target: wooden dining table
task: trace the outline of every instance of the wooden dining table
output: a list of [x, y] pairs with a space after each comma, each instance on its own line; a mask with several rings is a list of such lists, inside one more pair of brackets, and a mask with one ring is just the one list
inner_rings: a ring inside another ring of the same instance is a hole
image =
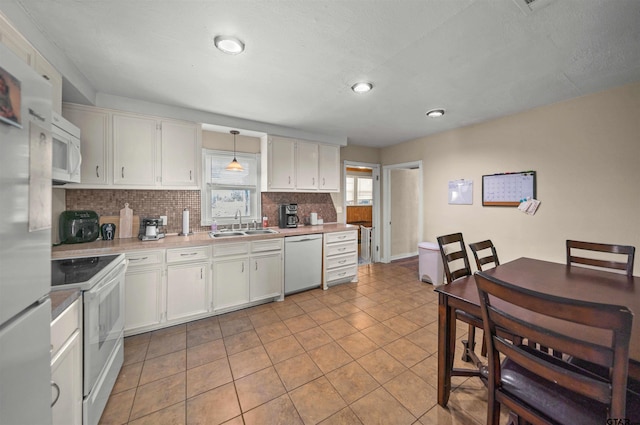
[[[629, 351], [629, 376], [640, 380], [640, 277], [631, 277], [621, 274], [577, 266], [573, 266], [528, 258], [521, 258], [500, 265], [483, 273], [518, 286], [536, 291], [561, 297], [594, 302], [625, 306], [635, 313], [633, 321]], [[476, 317], [481, 317], [479, 296], [473, 274], [448, 284], [439, 286], [435, 290], [439, 295], [438, 318], [438, 403], [443, 407], [447, 405], [451, 389], [451, 376], [480, 376], [476, 367], [457, 368], [452, 371], [456, 342], [456, 311], [461, 311]]]

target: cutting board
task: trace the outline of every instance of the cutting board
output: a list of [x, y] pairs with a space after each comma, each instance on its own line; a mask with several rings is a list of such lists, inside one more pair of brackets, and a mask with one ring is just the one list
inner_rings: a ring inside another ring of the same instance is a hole
[[[101, 227], [105, 223], [112, 223], [116, 225], [116, 232], [114, 236], [115, 240], [116, 239], [120, 238], [119, 234], [120, 226], [120, 216], [99, 216], [99, 223]], [[136, 236], [140, 226], [140, 217], [135, 214], [132, 218], [132, 234]]]
[[132, 238], [132, 227], [133, 211], [126, 202], [124, 208], [120, 210], [120, 223], [119, 238]]

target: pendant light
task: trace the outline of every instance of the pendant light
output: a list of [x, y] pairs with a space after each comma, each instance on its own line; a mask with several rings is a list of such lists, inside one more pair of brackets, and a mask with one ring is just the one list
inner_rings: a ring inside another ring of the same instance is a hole
[[226, 170], [231, 171], [243, 171], [243, 168], [241, 164], [237, 161], [236, 156], [236, 137], [239, 133], [239, 131], [235, 130], [231, 130], [230, 133], [233, 134], [234, 140], [234, 156], [232, 161], [226, 166]]

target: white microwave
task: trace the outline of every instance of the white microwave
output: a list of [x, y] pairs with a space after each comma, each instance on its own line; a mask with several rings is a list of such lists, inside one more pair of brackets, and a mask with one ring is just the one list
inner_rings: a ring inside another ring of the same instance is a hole
[[53, 184], [80, 183], [81, 163], [82, 159], [80, 145], [80, 129], [57, 113], [53, 112], [52, 115], [52, 178]]

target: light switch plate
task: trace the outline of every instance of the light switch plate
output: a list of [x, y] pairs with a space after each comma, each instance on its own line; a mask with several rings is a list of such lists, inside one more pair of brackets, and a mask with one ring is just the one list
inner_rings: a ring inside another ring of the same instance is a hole
[[160, 216], [161, 225], [166, 226], [167, 224], [167, 216]]

